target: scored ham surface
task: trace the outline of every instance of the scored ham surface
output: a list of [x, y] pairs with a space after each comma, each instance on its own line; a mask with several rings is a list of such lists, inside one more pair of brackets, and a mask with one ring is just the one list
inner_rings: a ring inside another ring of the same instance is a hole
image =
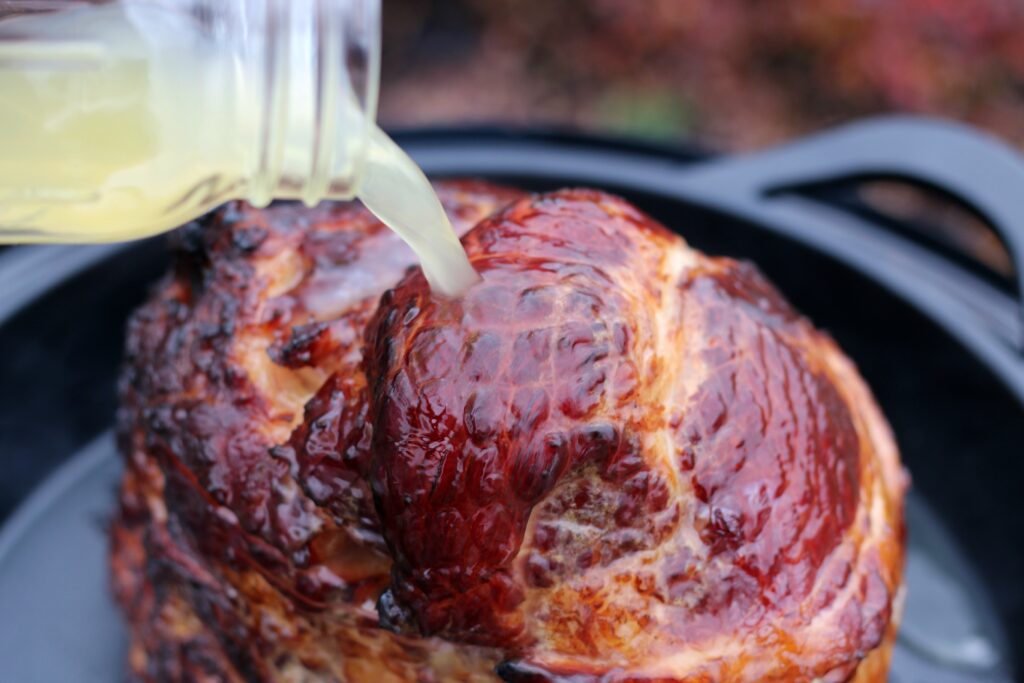
[[793, 310], [753, 266], [702, 254], [619, 198], [586, 189], [531, 195], [479, 182], [455, 181], [436, 186], [482, 280], [459, 300], [435, 298], [403, 243], [357, 204], [256, 208], [234, 203], [176, 235], [175, 265], [129, 322], [119, 417], [120, 445], [127, 464], [112, 532], [113, 585], [130, 627], [129, 672], [141, 681], [572, 681], [884, 681], [899, 615], [905, 479], [889, 429], [857, 371], [832, 341]]

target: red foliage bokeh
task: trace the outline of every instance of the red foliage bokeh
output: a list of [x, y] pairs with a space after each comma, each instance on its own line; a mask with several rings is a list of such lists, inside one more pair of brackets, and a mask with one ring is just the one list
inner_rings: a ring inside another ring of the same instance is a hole
[[1024, 4], [1013, 0], [704, 0], [552, 0], [525, 2], [518, 0], [389, 0], [385, 5], [385, 70], [381, 111], [383, 122], [396, 125], [487, 120], [527, 123], [558, 123], [666, 137], [695, 136], [728, 148], [757, 146], [870, 113], [897, 111], [937, 114], [967, 121], [1024, 143]]

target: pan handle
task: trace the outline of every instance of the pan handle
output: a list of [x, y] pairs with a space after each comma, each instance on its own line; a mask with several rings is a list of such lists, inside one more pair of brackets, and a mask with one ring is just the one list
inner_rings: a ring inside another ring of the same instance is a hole
[[769, 150], [707, 162], [684, 174], [687, 190], [709, 196], [729, 197], [726, 203], [758, 203], [763, 207], [769, 198], [824, 183], [875, 178], [897, 179], [944, 193], [984, 218], [1002, 239], [1014, 263], [1019, 313], [1024, 312], [1024, 158], [1006, 143], [968, 126], [937, 119], [909, 116], [885, 116], [847, 125]]

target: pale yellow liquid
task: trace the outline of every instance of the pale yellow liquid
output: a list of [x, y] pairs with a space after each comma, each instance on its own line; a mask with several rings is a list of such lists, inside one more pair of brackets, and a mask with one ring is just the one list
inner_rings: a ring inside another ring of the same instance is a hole
[[[268, 199], [248, 186], [247, 170], [256, 167], [254, 141], [260, 124], [251, 94], [240, 90], [237, 58], [197, 31], [188, 19], [159, 7], [104, 5], [37, 17], [26, 17], [0, 22], [0, 242], [99, 242], [143, 237], [179, 226], [231, 198], [256, 197], [258, 203]], [[373, 126], [365, 169], [354, 189], [368, 207], [406, 240], [418, 255], [431, 286], [441, 294], [456, 296], [477, 279], [424, 173], [388, 137]], [[292, 110], [301, 114], [305, 102], [291, 103]], [[288, 165], [288, 145], [284, 145], [282, 164]], [[342, 122], [356, 120], [352, 110]]]

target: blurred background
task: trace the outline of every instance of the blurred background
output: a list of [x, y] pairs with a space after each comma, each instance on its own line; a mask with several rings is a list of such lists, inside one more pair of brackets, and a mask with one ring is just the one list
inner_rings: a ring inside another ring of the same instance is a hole
[[[867, 115], [890, 112], [929, 114], [959, 119], [1024, 146], [1024, 1], [1018, 0], [705, 0], [384, 0], [383, 71], [379, 119], [388, 128], [495, 123], [570, 128], [734, 151], [756, 148]], [[930, 237], [970, 256], [1004, 277], [1012, 275], [1011, 259], [992, 231], [956, 207], [902, 186], [877, 183], [861, 187], [862, 200], [930, 233]]]
[[540, 0], [385, 0], [384, 65], [380, 120], [393, 127], [490, 121], [563, 125], [663, 139], [695, 138], [717, 148], [734, 150], [764, 145], [860, 116], [893, 110], [951, 116], [990, 130], [1021, 145], [1024, 141], [1024, 3], [1017, 0], [796, 0], [769, 3], [758, 0]]

